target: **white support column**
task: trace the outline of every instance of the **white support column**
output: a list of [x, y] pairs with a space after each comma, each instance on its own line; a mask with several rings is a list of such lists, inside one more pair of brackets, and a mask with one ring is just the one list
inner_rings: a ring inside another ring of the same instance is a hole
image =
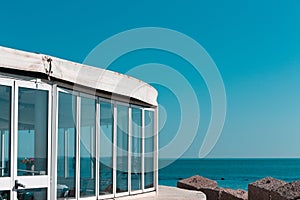
[[[11, 111], [12, 115], [11, 128], [12, 126], [11, 139], [11, 147], [10, 145], [11, 153], [11, 158], [10, 165], [11, 177], [13, 177], [15, 179], [17, 176], [17, 172], [18, 168], [17, 163], [17, 154], [18, 136], [17, 138], [18, 132], [18, 99], [19, 93], [17, 85], [15, 81], [14, 84], [12, 92], [12, 106]], [[17, 193], [11, 190], [10, 193], [12, 198], [10, 199], [17, 199]], [[12, 188], [14, 186], [13, 183], [11, 184]]]
[[117, 109], [116, 104], [114, 101], [113, 108], [113, 120], [114, 118], [113, 125], [113, 157], [113, 194], [116, 195], [117, 178], [116, 176], [117, 162], [117, 137]]
[[157, 194], [158, 192], [158, 172], [159, 168], [158, 163], [159, 165], [158, 161], [159, 157], [158, 156], [158, 149], [159, 143], [158, 136], [158, 107], [156, 107], [154, 114], [154, 175], [155, 173], [154, 186]]
[[76, 155], [75, 161], [76, 159], [76, 197], [74, 198], [79, 199], [80, 197], [80, 117], [81, 111], [80, 109], [81, 99], [78, 95], [77, 97], [76, 112], [76, 153], [75, 157]]
[[96, 198], [100, 197], [99, 196], [99, 187], [100, 178], [99, 174], [100, 168], [99, 169], [100, 165], [100, 138], [101, 140], [100, 135], [100, 103], [99, 98], [96, 105], [96, 139], [95, 143], [96, 153], [96, 175], [95, 173], [96, 179]]
[[52, 131], [51, 138], [52, 140], [51, 145], [52, 143], [51, 149], [52, 153], [51, 151], [52, 158], [51, 156], [51, 163], [50, 165], [51, 173], [50, 180], [51, 178], [50, 187], [50, 199], [56, 199], [57, 185], [57, 149], [58, 137], [57, 139], [58, 129], [57, 125], [58, 123], [58, 96], [57, 87], [55, 84], [52, 89]]
[[142, 176], [142, 189], [144, 192], [145, 187], [144, 189], [145, 186], [144, 184], [145, 176], [144, 178], [145, 174], [144, 172], [145, 164], [145, 124], [144, 126], [145, 122], [145, 117], [144, 113], [145, 111], [146, 110], [142, 109], [142, 139], [141, 137], [142, 143], [142, 152], [141, 163], [142, 161], [141, 165], [142, 171], [141, 169], [142, 174], [141, 172]]
[[131, 144], [132, 146], [131, 142], [132, 128], [132, 111], [131, 107], [129, 107], [128, 114], [128, 190], [130, 195], [131, 191]]

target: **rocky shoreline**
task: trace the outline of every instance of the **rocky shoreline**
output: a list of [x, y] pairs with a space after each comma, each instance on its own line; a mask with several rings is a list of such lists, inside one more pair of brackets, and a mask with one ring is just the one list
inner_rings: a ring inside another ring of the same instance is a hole
[[207, 200], [300, 200], [300, 181], [295, 181], [290, 183], [270, 177], [267, 177], [256, 181], [248, 185], [248, 192], [244, 190], [235, 190], [227, 188], [222, 188], [218, 187], [217, 182], [198, 175], [196, 175], [189, 178], [181, 180], [177, 182], [177, 187], [184, 189], [200, 191], [205, 193]]

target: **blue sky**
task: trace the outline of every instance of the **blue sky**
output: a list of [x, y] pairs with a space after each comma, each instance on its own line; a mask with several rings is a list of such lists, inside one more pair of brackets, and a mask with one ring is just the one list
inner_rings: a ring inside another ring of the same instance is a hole
[[[156, 0], [150, 1], [141, 0], [131, 1], [87, 1], [79, 2], [69, 1], [55, 1], [44, 3], [36, 1], [2, 2], [0, 8], [0, 45], [23, 50], [42, 53], [82, 63], [90, 51], [102, 41], [116, 34], [129, 29], [144, 27], [162, 27], [172, 29], [185, 34], [195, 40], [205, 48], [216, 64], [224, 81], [227, 98], [227, 114], [225, 124], [220, 139], [208, 157], [300, 157], [300, 36], [300, 1], [240, 1], [236, 0], [230, 1], [160, 1]], [[184, 156], [189, 157], [197, 157], [209, 122], [210, 116], [210, 101], [206, 86], [201, 77], [195, 76], [188, 63], [174, 55], [169, 53], [150, 49], [133, 52], [123, 56], [114, 62], [110, 68], [121, 72], [125, 72], [137, 65], [150, 62], [162, 63], [172, 67], [185, 76], [197, 93], [201, 108], [201, 119], [199, 131], [195, 139]], [[176, 96], [168, 88], [158, 85], [154, 85], [160, 93], [159, 102], [164, 106], [168, 113], [168, 117], [160, 138], [162, 146], [168, 143], [172, 138], [180, 120], [180, 112]], [[159, 75], [173, 79], [166, 74]]]

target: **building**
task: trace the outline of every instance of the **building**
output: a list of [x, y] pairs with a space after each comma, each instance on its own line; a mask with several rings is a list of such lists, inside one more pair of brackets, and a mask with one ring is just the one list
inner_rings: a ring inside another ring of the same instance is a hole
[[157, 91], [149, 85], [137, 79], [111, 71], [92, 67], [40, 54], [29, 53], [0, 46], [0, 199], [24, 200], [33, 199], [40, 200], [49, 199], [104, 199], [146, 193], [156, 193], [158, 184], [158, 159], [157, 150], [158, 144], [157, 129]]

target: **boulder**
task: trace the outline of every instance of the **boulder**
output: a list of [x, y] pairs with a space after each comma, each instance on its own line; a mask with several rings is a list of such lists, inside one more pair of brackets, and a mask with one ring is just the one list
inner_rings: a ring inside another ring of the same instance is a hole
[[206, 200], [218, 200], [220, 196], [221, 189], [219, 188], [202, 188], [201, 190], [206, 196]]
[[216, 188], [217, 186], [217, 182], [200, 176], [198, 175], [196, 175], [189, 178], [181, 180], [177, 182], [177, 187], [180, 188], [185, 189], [192, 190], [203, 191], [200, 189], [207, 188]]
[[288, 183], [278, 188], [271, 192], [271, 196], [270, 194], [272, 200], [300, 200], [300, 181], [293, 181], [295, 182]]
[[249, 184], [248, 187], [248, 199], [251, 200], [270, 200], [270, 196], [272, 191], [274, 191], [278, 188], [286, 184], [286, 182], [271, 177], [268, 177], [261, 179]]
[[247, 192], [243, 190], [239, 190], [227, 189], [223, 188], [225, 189], [221, 189], [219, 200], [247, 200], [248, 198], [248, 194]]

